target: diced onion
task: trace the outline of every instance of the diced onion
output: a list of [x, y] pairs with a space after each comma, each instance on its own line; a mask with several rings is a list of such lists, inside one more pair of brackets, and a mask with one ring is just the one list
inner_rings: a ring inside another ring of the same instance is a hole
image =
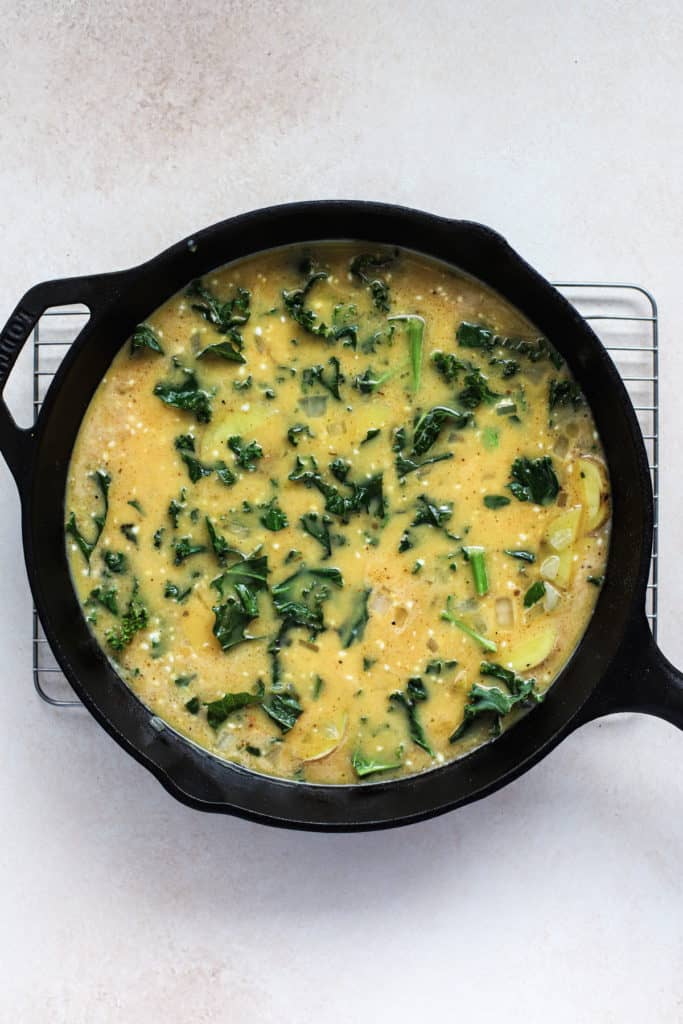
[[495, 604], [496, 623], [498, 627], [507, 629], [512, 627], [514, 623], [513, 607], [512, 600], [506, 597], [496, 599]]
[[546, 580], [552, 580], [556, 579], [560, 565], [560, 559], [558, 555], [553, 555], [546, 558], [540, 565], [540, 575]]
[[549, 583], [546, 582], [545, 587], [545, 593], [543, 601], [545, 612], [551, 612], [556, 608], [561, 596], [559, 591]]

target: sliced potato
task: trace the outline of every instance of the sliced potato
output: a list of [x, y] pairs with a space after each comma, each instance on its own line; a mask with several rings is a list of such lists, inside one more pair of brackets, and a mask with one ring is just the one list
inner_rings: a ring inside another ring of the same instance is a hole
[[585, 528], [588, 533], [595, 530], [605, 522], [609, 514], [609, 485], [606, 467], [597, 459], [590, 457], [584, 457], [579, 460], [578, 464], [580, 476], [580, 488], [586, 511], [585, 522]]
[[518, 672], [526, 671], [538, 665], [548, 657], [554, 649], [557, 638], [557, 630], [555, 625], [543, 623], [531, 636], [513, 646], [507, 653], [505, 659], [505, 665]]
[[344, 713], [328, 720], [322, 720], [310, 726], [305, 732], [291, 733], [292, 748], [299, 757], [306, 763], [318, 761], [328, 756], [335, 751], [344, 740], [347, 726], [347, 715]]
[[559, 564], [553, 582], [558, 586], [562, 588], [567, 588], [571, 581], [573, 574], [574, 564], [574, 547], [569, 547], [560, 552], [559, 557]]
[[545, 539], [553, 551], [560, 553], [573, 545], [577, 538], [581, 521], [582, 505], [576, 505], [562, 512], [550, 522], [545, 532]]

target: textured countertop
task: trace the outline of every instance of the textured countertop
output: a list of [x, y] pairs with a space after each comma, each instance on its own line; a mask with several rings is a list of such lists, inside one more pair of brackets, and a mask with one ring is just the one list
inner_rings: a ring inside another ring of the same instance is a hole
[[[463, 1019], [475, 1022], [680, 1022], [683, 1018], [683, 736], [663, 722], [627, 715], [584, 727], [527, 775], [487, 800], [428, 823], [393, 832], [342, 836], [286, 833], [227, 818], [201, 816], [176, 803], [83, 712], [59, 714], [36, 700], [30, 676], [30, 598], [22, 562], [17, 494], [4, 464], [0, 465], [0, 652], [3, 662], [1, 811], [0, 1019], [25, 1024], [280, 1022]], [[661, 307], [662, 500], [660, 641], [668, 656], [683, 665], [680, 554], [683, 540], [680, 382], [683, 378], [681, 261], [683, 152], [680, 5], [673, 3], [435, 2], [205, 3], [0, 0], [0, 238], [0, 320], [29, 285], [49, 277], [114, 269], [138, 262], [205, 224], [259, 205], [301, 198], [346, 197], [382, 199], [489, 222], [547, 276], [639, 281], [654, 290]], [[11, 382], [16, 408], [29, 415], [29, 376]]]

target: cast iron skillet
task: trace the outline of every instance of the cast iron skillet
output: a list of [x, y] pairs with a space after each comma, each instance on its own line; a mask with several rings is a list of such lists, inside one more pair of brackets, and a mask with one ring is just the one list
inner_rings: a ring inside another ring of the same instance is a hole
[[[631, 710], [657, 715], [683, 729], [683, 678], [655, 647], [643, 610], [653, 530], [652, 496], [646, 456], [635, 414], [620, 378], [599, 340], [567, 301], [490, 229], [471, 222], [453, 221], [409, 209], [373, 203], [326, 201], [279, 206], [241, 215], [206, 229], [140, 266], [123, 272], [39, 283], [23, 297], [0, 336], [0, 447], [16, 481], [21, 498], [24, 551], [30, 584], [45, 633], [72, 687], [95, 718], [123, 748], [153, 773], [173, 796], [197, 809], [229, 813], [280, 826], [339, 831], [389, 827], [424, 819], [486, 795], [523, 773], [579, 725], [604, 714]], [[80, 423], [100, 379], [133, 328], [192, 279], [239, 257], [284, 244], [343, 238], [410, 248], [451, 263], [493, 287], [536, 325], [563, 354], [592, 407], [608, 460], [612, 483], [613, 527], [606, 578], [584, 639], [541, 705], [498, 739], [461, 760], [413, 777], [353, 786], [322, 786], [263, 777], [212, 757], [162, 726], [116, 675], [86, 625], [70, 581], [64, 542], [64, 496], [68, 464]], [[45, 308], [80, 302], [89, 307], [92, 316], [64, 360], [50, 388], [35, 427], [18, 429], [1, 397], [11, 366]]]

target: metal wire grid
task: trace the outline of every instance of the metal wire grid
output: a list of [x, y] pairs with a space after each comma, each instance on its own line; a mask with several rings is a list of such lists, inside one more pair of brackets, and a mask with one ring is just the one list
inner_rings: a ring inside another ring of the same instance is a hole
[[[654, 297], [643, 287], [627, 283], [555, 282], [557, 286], [593, 326], [610, 353], [627, 387], [638, 416], [648, 456], [654, 492], [654, 534], [651, 568], [646, 601], [646, 613], [656, 639], [658, 595], [659, 440], [658, 313]], [[83, 307], [47, 310], [33, 332], [33, 413], [36, 420], [49, 384], [66, 351], [87, 321], [88, 313]], [[34, 608], [32, 631], [33, 682], [39, 697], [48, 704], [58, 708], [81, 706], [55, 661]]]

